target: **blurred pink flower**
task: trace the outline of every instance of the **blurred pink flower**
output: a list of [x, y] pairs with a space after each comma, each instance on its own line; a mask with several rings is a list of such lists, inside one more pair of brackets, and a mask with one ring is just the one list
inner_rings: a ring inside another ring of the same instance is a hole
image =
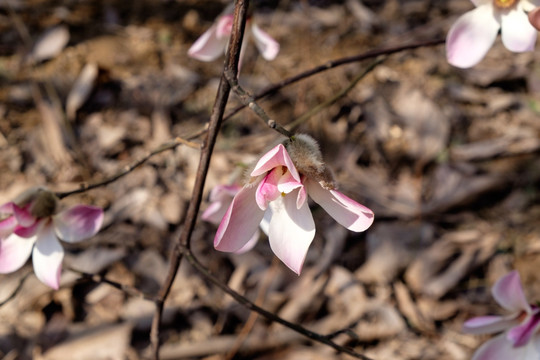
[[540, 7], [537, 7], [529, 12], [528, 15], [529, 21], [531, 24], [535, 29], [540, 31]]
[[[219, 17], [214, 25], [197, 39], [187, 52], [189, 56], [201, 61], [209, 62], [217, 59], [220, 55], [225, 53], [232, 30], [233, 20], [233, 15], [227, 14]], [[249, 18], [246, 25], [246, 31], [244, 37], [244, 42], [241, 49], [240, 62], [242, 60], [246, 42], [248, 38], [253, 37], [256, 46], [265, 60], [273, 60], [279, 52], [280, 46], [272, 37], [262, 30]]]
[[492, 294], [498, 304], [512, 313], [505, 316], [484, 316], [471, 319], [465, 322], [464, 327], [465, 332], [476, 334], [493, 333], [503, 331], [503, 333], [491, 339], [482, 345], [474, 354], [473, 360], [507, 360], [511, 359], [530, 360], [540, 360], [540, 335], [538, 331], [540, 327], [540, 309], [535, 305], [530, 305], [526, 299], [521, 285], [519, 273], [515, 270], [497, 280], [492, 289]]
[[[358, 232], [366, 230], [373, 222], [374, 216], [372, 211], [333, 189], [325, 189], [319, 181], [303, 173], [299, 173], [285, 146], [280, 143], [261, 158], [251, 173], [252, 181], [241, 189], [235, 195], [220, 224], [214, 240], [214, 245], [217, 250], [228, 252], [236, 252], [247, 244], [265, 217], [269, 222], [267, 234], [271, 248], [278, 258], [296, 273], [300, 274], [309, 247], [315, 235], [315, 225], [308, 204], [307, 195], [324, 208], [336, 221], [350, 230]], [[294, 143], [301, 143], [300, 135]]]
[[501, 30], [502, 42], [507, 49], [513, 52], [533, 51], [538, 33], [528, 20], [526, 12], [531, 10], [540, 4], [540, 0], [471, 0], [476, 8], [462, 15], [452, 26], [447, 36], [446, 42], [447, 60], [451, 65], [462, 68], [469, 68], [480, 62], [493, 44], [500, 29]]
[[7, 203], [0, 207], [0, 260], [0, 273], [11, 273], [21, 268], [32, 254], [34, 271], [38, 279], [52, 288], [58, 289], [60, 279], [61, 267], [64, 251], [58, 239], [72, 243], [79, 242], [96, 234], [102, 225], [103, 217], [102, 209], [92, 206], [78, 205], [55, 214], [57, 198], [51, 192], [41, 189], [37, 189], [21, 203], [16, 201]]

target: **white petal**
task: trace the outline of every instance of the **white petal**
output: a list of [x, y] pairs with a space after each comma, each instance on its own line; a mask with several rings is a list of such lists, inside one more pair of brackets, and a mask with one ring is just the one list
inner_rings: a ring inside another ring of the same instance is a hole
[[298, 189], [289, 194], [280, 197], [268, 205], [272, 211], [272, 215], [269, 228], [269, 240], [272, 250], [281, 261], [297, 274], [300, 274], [309, 247], [315, 235], [315, 225], [307, 202], [305, 202], [301, 208], [297, 209], [296, 202]]
[[36, 237], [28, 238], [24, 238], [20, 237], [15, 234], [13, 234], [3, 239], [0, 239], [0, 273], [11, 273], [21, 268], [30, 256]]
[[502, 331], [510, 328], [520, 323], [517, 319], [519, 313], [513, 316], [504, 317], [498, 316], [485, 316], [477, 317], [467, 320], [463, 325], [463, 331], [467, 333], [474, 334], [479, 334], [494, 333]]
[[255, 233], [264, 215], [264, 211], [261, 210], [257, 204], [255, 198], [256, 186], [252, 186], [244, 188], [237, 193], [219, 225], [214, 241], [214, 247], [218, 250], [226, 252], [236, 252], [243, 248], [250, 240]]
[[217, 33], [217, 25], [213, 25], [212, 27], [200, 36], [190, 48], [188, 51], [189, 56], [201, 61], [209, 62], [214, 60], [224, 53], [227, 43], [228, 39], [223, 37], [218, 38]]
[[462, 68], [468, 68], [474, 66], [482, 60], [496, 39], [500, 24], [493, 10], [493, 6], [489, 3], [478, 7], [462, 15], [453, 25], [447, 35], [446, 44], [447, 60], [451, 65]]
[[101, 227], [103, 220], [103, 210], [99, 207], [83, 205], [77, 205], [59, 213], [53, 217], [54, 226], [59, 237], [64, 241], [73, 243], [87, 239], [95, 235]]
[[531, 24], [526, 13], [520, 8], [510, 10], [507, 14], [502, 16], [502, 27], [501, 34], [503, 43], [508, 50], [515, 52], [533, 51], [535, 45], [537, 36], [537, 31]]
[[532, 341], [525, 346], [518, 347], [514, 347], [510, 341], [506, 339], [506, 334], [504, 333], [489, 340], [480, 347], [475, 353], [472, 360], [538, 360], [540, 354]]
[[47, 285], [54, 289], [58, 289], [59, 285], [62, 262], [64, 251], [60, 243], [56, 237], [54, 230], [52, 226], [48, 226], [43, 228], [37, 236], [36, 243], [32, 255], [34, 271], [38, 279]]
[[308, 179], [304, 182], [307, 188], [308, 195], [316, 202], [331, 216], [341, 225], [352, 231], [359, 232], [364, 231], [371, 226], [374, 220], [374, 214], [370, 209], [358, 203], [339, 192], [334, 190], [326, 190], [317, 182]]
[[254, 169], [251, 174], [251, 176], [258, 176], [263, 174], [279, 166], [283, 166], [287, 167], [293, 177], [299, 182], [301, 181], [300, 177], [296, 168], [286, 149], [283, 144], [279, 144], [264, 155], [261, 158], [257, 163]]
[[272, 38], [272, 37], [262, 30], [253, 22], [251, 29], [254, 39], [256, 46], [260, 52], [264, 59], [269, 60], [269, 61], [275, 59], [279, 52], [280, 48], [279, 43]]

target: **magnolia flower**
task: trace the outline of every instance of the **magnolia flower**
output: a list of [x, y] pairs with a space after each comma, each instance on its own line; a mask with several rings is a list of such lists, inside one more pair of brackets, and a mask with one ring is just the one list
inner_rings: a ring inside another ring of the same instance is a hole
[[511, 359], [528, 360], [540, 360], [540, 335], [538, 331], [540, 327], [540, 309], [535, 305], [530, 305], [526, 299], [520, 281], [520, 277], [518, 271], [513, 271], [498, 280], [492, 288], [492, 294], [496, 301], [505, 309], [511, 312], [508, 316], [484, 316], [471, 319], [464, 323], [464, 331], [475, 334], [492, 333], [505, 331], [483, 344], [474, 354], [473, 360], [507, 360]]
[[[233, 15], [227, 14], [219, 17], [216, 23], [195, 41], [188, 51], [188, 55], [196, 59], [207, 62], [217, 59], [221, 54], [225, 53], [232, 30], [233, 20]], [[244, 37], [244, 42], [241, 49], [240, 59], [242, 59], [245, 47], [246, 40], [252, 35], [256, 46], [263, 57], [267, 60], [273, 60], [277, 55], [280, 48], [279, 44], [272, 37], [262, 30], [249, 18], [246, 25], [246, 31]]]
[[214, 245], [217, 250], [228, 252], [236, 252], [247, 244], [264, 218], [269, 219], [268, 235], [271, 248], [278, 258], [296, 273], [300, 274], [308, 249], [315, 235], [315, 226], [307, 200], [308, 195], [319, 204], [339, 223], [352, 231], [358, 232], [366, 230], [373, 222], [374, 216], [371, 210], [337, 191], [331, 174], [324, 164], [317, 143], [308, 135], [296, 135], [295, 139], [276, 146], [259, 160], [251, 173], [250, 182], [235, 195], [220, 224], [214, 240]]
[[38, 279], [52, 288], [58, 289], [60, 279], [61, 267], [64, 251], [58, 239], [71, 243], [79, 242], [96, 234], [100, 228], [103, 220], [103, 210], [93, 206], [78, 205], [58, 213], [56, 212], [58, 200], [52, 192], [42, 189], [33, 189], [12, 202], [6, 203], [0, 207], [0, 256], [0, 273], [10, 273], [19, 269], [24, 265], [31, 254], [35, 273]]
[[526, 12], [531, 10], [540, 4], [540, 0], [471, 0], [476, 8], [462, 15], [451, 28], [447, 36], [446, 43], [447, 59], [450, 64], [462, 68], [469, 68], [480, 62], [486, 54], [494, 42], [500, 28], [503, 45], [512, 52], [519, 52], [532, 51], [536, 42], [537, 32], [528, 20]]

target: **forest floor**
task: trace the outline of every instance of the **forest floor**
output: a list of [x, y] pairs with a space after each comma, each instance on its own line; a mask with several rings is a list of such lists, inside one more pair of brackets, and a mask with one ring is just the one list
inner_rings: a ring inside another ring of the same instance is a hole
[[[390, 55], [346, 94], [304, 117], [298, 130], [319, 140], [324, 158], [336, 175], [342, 192], [375, 211], [375, 223], [364, 233], [351, 233], [339, 225], [317, 206], [312, 206], [317, 230], [301, 275], [296, 275], [274, 257], [265, 238], [246, 254], [224, 254], [212, 248], [216, 226], [199, 219], [193, 237], [193, 251], [202, 262], [225, 283], [264, 308], [324, 335], [334, 334], [333, 340], [373, 359], [467, 360], [488, 337], [462, 333], [463, 321], [475, 316], [505, 313], [492, 298], [490, 288], [496, 280], [513, 269], [519, 270], [529, 302], [540, 301], [540, 120], [540, 52], [517, 54], [506, 51], [499, 38], [484, 60], [471, 70], [456, 69], [446, 62], [444, 44], [405, 51]], [[55, 191], [67, 191], [108, 178], [168, 141], [198, 132], [210, 118], [224, 58], [206, 64], [187, 57], [187, 50], [227, 5], [225, 1], [9, 0], [0, 2], [0, 205], [33, 186], [45, 186]], [[34, 277], [31, 261], [15, 273], [0, 276], [0, 312], [0, 359], [143, 359], [147, 355], [153, 303], [87, 277], [74, 270], [95, 274], [155, 295], [167, 274], [169, 252], [182, 227], [199, 159], [199, 150], [183, 146], [158, 154], [116, 182], [62, 200], [62, 207], [84, 202], [105, 208], [103, 231], [90, 240], [66, 246], [61, 288], [54, 292]], [[251, 93], [332, 60], [377, 49], [442, 38], [459, 15], [473, 8], [470, 1], [415, 0], [277, 1], [263, 0], [252, 19], [282, 45], [275, 61], [264, 61], [249, 42], [239, 81]], [[241, 359], [324, 360], [352, 358], [252, 314], [205, 279], [184, 260], [167, 301], [162, 326], [162, 359]], [[207, 195], [214, 186], [237, 181], [244, 165], [254, 161], [281, 138], [246, 108], [223, 124], [207, 179], [203, 209], [208, 206]], [[371, 64], [373, 59], [333, 68], [281, 89], [260, 100], [260, 105], [283, 126], [291, 123], [337, 95]], [[88, 64], [98, 70], [88, 98], [69, 103], [68, 98], [82, 89], [73, 85]], [[68, 32], [69, 43], [43, 61], [35, 43], [61, 41]], [[229, 110], [240, 104], [231, 94]]]

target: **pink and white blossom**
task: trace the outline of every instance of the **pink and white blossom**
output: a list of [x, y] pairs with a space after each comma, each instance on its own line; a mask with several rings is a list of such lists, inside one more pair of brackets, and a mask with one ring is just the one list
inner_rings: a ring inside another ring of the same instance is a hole
[[540, 5], [540, 0], [471, 0], [476, 8], [462, 15], [453, 25], [447, 35], [446, 44], [447, 60], [451, 65], [461, 68], [469, 68], [479, 63], [484, 57], [493, 44], [500, 29], [503, 45], [512, 52], [520, 52], [533, 51], [537, 36], [537, 31], [529, 22], [527, 12]]
[[[225, 53], [232, 30], [233, 20], [233, 15], [227, 14], [219, 17], [214, 25], [197, 39], [187, 52], [189, 56], [201, 61], [209, 62], [217, 59], [220, 55]], [[244, 35], [244, 41], [241, 49], [240, 62], [242, 60], [246, 42], [250, 38], [252, 37], [258, 50], [265, 60], [273, 60], [279, 52], [280, 47], [279, 43], [275, 40], [249, 18], [246, 24], [246, 31]]]
[[[315, 224], [308, 203], [308, 195], [321, 206], [339, 223], [352, 231], [358, 232], [366, 230], [373, 222], [374, 216], [371, 210], [339, 192], [332, 186], [327, 186], [327, 182], [319, 179], [317, 174], [324, 174], [323, 169], [311, 171], [322, 163], [318, 154], [310, 164], [319, 164], [312, 168], [303, 158], [299, 158], [304, 152], [297, 147], [309, 148], [313, 139], [304, 135], [298, 135], [296, 140], [290, 142], [295, 161], [289, 154], [285, 145], [279, 144], [263, 156], [257, 163], [251, 173], [251, 181], [235, 195], [220, 224], [214, 240], [214, 245], [217, 250], [228, 252], [236, 252], [247, 244], [265, 217], [269, 222], [267, 233], [271, 249], [294, 273], [300, 274], [309, 247], [315, 235]], [[298, 171], [297, 166], [306, 171]]]
[[515, 270], [497, 280], [492, 289], [492, 295], [499, 305], [511, 313], [507, 316], [482, 316], [468, 320], [464, 325], [464, 331], [469, 333], [480, 334], [502, 332], [502, 333], [483, 344], [474, 354], [473, 360], [506, 360], [510, 359], [531, 360], [536, 360], [540, 358], [540, 309], [535, 305], [531, 305], [527, 301], [521, 285], [519, 273]]
[[14, 272], [21, 268], [31, 255], [35, 274], [39, 280], [54, 289], [58, 289], [60, 280], [61, 267], [64, 251], [58, 239], [71, 243], [75, 243], [89, 238], [97, 233], [102, 225], [103, 217], [103, 210], [95, 206], [77, 205], [56, 214], [57, 199], [51, 192], [41, 189], [33, 190], [31, 195], [21, 202], [10, 202], [0, 206], [0, 259], [0, 273], [4, 274]]

